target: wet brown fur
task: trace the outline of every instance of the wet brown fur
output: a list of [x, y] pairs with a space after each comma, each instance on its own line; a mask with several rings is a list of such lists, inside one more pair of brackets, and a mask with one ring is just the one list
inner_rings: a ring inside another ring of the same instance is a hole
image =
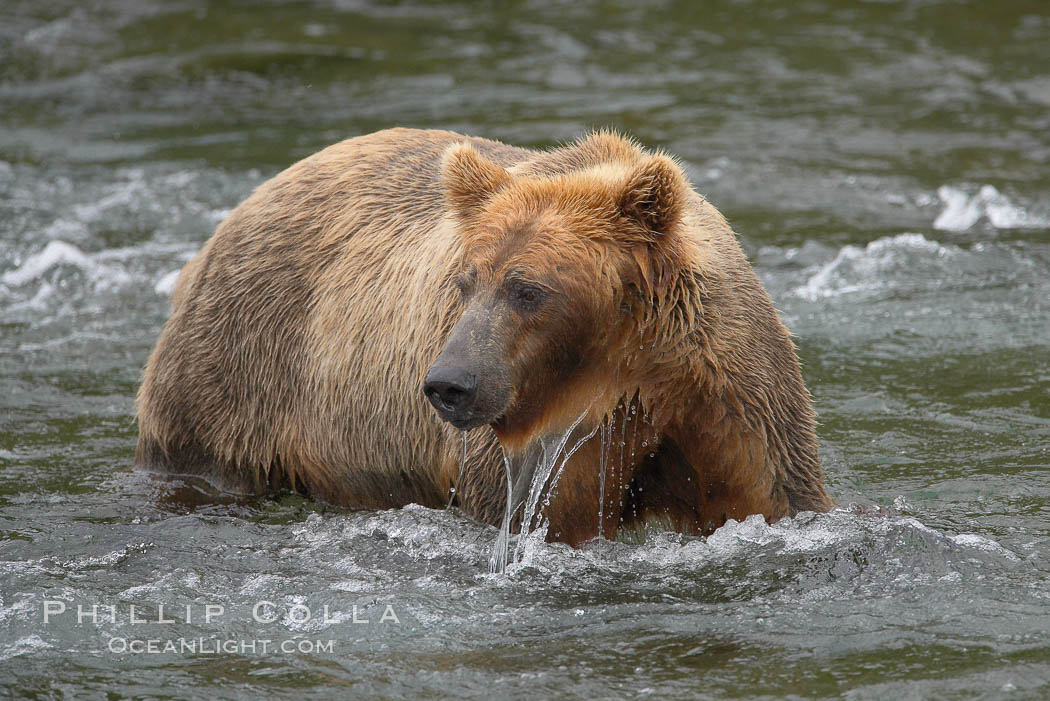
[[[790, 338], [722, 216], [690, 187], [677, 163], [606, 131], [550, 152], [535, 152], [447, 132], [394, 129], [341, 142], [305, 159], [263, 184], [231, 214], [181, 274], [173, 296], [173, 310], [147, 366], [138, 399], [140, 437], [135, 463], [153, 470], [202, 475], [236, 491], [259, 494], [286, 487], [330, 503], [367, 508], [444, 504], [459, 472], [463, 438], [425, 402], [420, 385], [464, 308], [454, 283], [469, 271], [491, 287], [515, 269], [546, 280], [574, 303], [571, 327], [533, 325], [517, 342], [514, 358], [539, 357], [568, 337], [587, 339], [564, 351], [580, 360], [560, 387], [546, 386], [542, 372], [516, 379], [512, 413], [496, 426], [467, 433], [467, 468], [456, 495], [461, 508], [492, 524], [502, 518], [505, 490], [500, 445], [513, 455], [543, 433], [562, 431], [589, 405], [586, 426], [623, 420], [631, 408], [647, 419], [624, 444], [626, 458], [606, 483], [603, 532], [611, 538], [619, 524], [659, 516], [685, 532], [706, 533], [730, 519], [760, 512], [770, 519], [831, 506], [823, 488], [810, 401]], [[598, 534], [598, 440], [592, 440], [569, 462], [548, 510], [550, 537], [576, 544]]]

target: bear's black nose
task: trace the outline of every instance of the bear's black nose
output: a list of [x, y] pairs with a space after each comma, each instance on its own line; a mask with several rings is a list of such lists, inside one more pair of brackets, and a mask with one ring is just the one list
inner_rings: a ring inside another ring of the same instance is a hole
[[428, 373], [423, 388], [426, 397], [446, 420], [462, 420], [473, 405], [476, 395], [477, 386], [475, 376], [460, 368], [452, 367], [433, 367]]

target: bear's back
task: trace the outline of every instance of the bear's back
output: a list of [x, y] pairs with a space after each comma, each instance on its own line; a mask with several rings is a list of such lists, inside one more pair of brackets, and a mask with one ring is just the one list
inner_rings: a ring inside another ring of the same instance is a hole
[[528, 151], [448, 132], [393, 129], [337, 143], [291, 166], [261, 186], [227, 218], [181, 274], [173, 296], [173, 311], [148, 362], [138, 398], [140, 439], [135, 462], [150, 469], [205, 476], [235, 491], [260, 493], [272, 487], [290, 487], [333, 502], [380, 508], [412, 501], [434, 505], [445, 497], [432, 487], [441, 480], [433, 473], [445, 464], [443, 428], [419, 395], [420, 380], [452, 322], [449, 275], [458, 247], [448, 224], [440, 173], [440, 156], [451, 143], [467, 140], [508, 167], [530, 155]]

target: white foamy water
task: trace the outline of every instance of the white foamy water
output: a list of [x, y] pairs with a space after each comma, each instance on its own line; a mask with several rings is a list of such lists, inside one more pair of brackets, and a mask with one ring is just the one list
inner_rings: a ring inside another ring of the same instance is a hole
[[169, 297], [182, 265], [190, 258], [238, 199], [248, 192], [258, 173], [234, 180], [214, 171], [132, 167], [106, 170], [87, 177], [39, 177], [38, 168], [20, 164], [6, 169], [11, 175], [3, 193], [4, 234], [0, 244], [0, 319], [54, 324], [57, 319], [73, 320], [79, 315], [112, 314], [118, 308], [127, 308], [128, 301]]
[[5, 271], [0, 277], [0, 298], [8, 301], [7, 313], [20, 313], [34, 310], [68, 315], [84, 309], [100, 311], [108, 307], [108, 297], [144, 290], [163, 297], [170, 296], [180, 269], [158, 273], [156, 266], [187, 262], [197, 249], [183, 244], [160, 244], [150, 241], [135, 246], [86, 252], [73, 244], [62, 240], [51, 240], [39, 251], [28, 256], [18, 267]]
[[170, 296], [174, 290], [181, 269], [176, 269], [165, 274], [158, 280], [154, 286], [154, 291], [159, 295]]
[[[953, 574], [969, 578], [986, 566], [1012, 567], [1023, 558], [993, 539], [969, 533], [956, 534], [924, 525], [917, 517], [876, 514], [863, 515], [842, 508], [826, 514], [806, 513], [770, 524], [757, 514], [739, 522], [731, 520], [706, 539], [655, 530], [649, 532], [641, 545], [597, 540], [577, 549], [544, 540], [545, 526], [510, 538], [518, 546], [504, 573], [486, 574], [487, 549], [500, 529], [477, 524], [452, 513], [415, 507], [353, 518], [312, 516], [294, 531], [294, 539], [307, 548], [292, 547], [302, 567], [322, 560], [339, 588], [347, 590], [395, 587], [399, 581], [410, 581], [426, 590], [443, 591], [454, 583], [479, 592], [541, 577], [553, 584], [585, 589], [624, 576], [639, 577], [656, 591], [673, 590], [683, 578], [724, 579], [718, 568], [734, 567], [733, 586], [761, 588], [765, 576], [782, 568], [797, 569], [811, 558], [819, 559], [845, 552], [859, 553], [867, 562], [864, 577], [887, 593], [899, 586]], [[252, 576], [251, 595], [265, 595], [271, 579]]]
[[807, 279], [804, 284], [795, 288], [794, 293], [805, 300], [813, 301], [823, 298], [882, 289], [890, 282], [901, 277], [911, 277], [928, 273], [941, 267], [940, 260], [950, 259], [960, 254], [959, 249], [934, 242], [917, 233], [903, 233], [895, 236], [877, 239], [863, 247], [851, 245], [844, 246], [830, 262], [823, 265]]
[[21, 656], [37, 654], [54, 646], [42, 639], [39, 635], [34, 634], [20, 638], [12, 643], [4, 646], [0, 650], [0, 661], [2, 661]]
[[17, 269], [4, 273], [0, 279], [5, 285], [18, 286], [23, 285], [40, 277], [54, 267], [60, 265], [68, 265], [76, 267], [90, 273], [97, 271], [97, 264], [76, 247], [63, 241], [51, 241], [41, 252], [31, 256]]
[[938, 230], [958, 232], [969, 230], [983, 220], [996, 229], [1041, 229], [1050, 228], [1050, 214], [1031, 211], [1025, 207], [1015, 203], [993, 186], [985, 184], [975, 191], [971, 188], [944, 185], [937, 189], [937, 195], [943, 205], [942, 211], [933, 222], [933, 227]]

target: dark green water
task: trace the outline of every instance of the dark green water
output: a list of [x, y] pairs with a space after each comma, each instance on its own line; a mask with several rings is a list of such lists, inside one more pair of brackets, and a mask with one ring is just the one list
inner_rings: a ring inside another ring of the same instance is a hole
[[[0, 7], [0, 686], [17, 698], [626, 698], [1049, 698], [1050, 686], [1050, 5], [1043, 1], [918, 2], [409, 3], [5, 0]], [[879, 507], [880, 515], [843, 511], [777, 523], [731, 523], [706, 540], [653, 532], [643, 544], [599, 543], [579, 551], [533, 542], [505, 577], [486, 574], [494, 530], [442, 511], [324, 512], [302, 500], [191, 507], [167, 486], [132, 472], [133, 398], [142, 365], [166, 316], [172, 275], [251, 188], [295, 160], [339, 139], [394, 125], [448, 128], [528, 146], [549, 146], [598, 126], [613, 126], [682, 157], [697, 188], [728, 215], [798, 342], [818, 410], [829, 490], [840, 503]], [[123, 643], [202, 639], [196, 652], [130, 652]], [[77, 622], [76, 606], [116, 606]]]

